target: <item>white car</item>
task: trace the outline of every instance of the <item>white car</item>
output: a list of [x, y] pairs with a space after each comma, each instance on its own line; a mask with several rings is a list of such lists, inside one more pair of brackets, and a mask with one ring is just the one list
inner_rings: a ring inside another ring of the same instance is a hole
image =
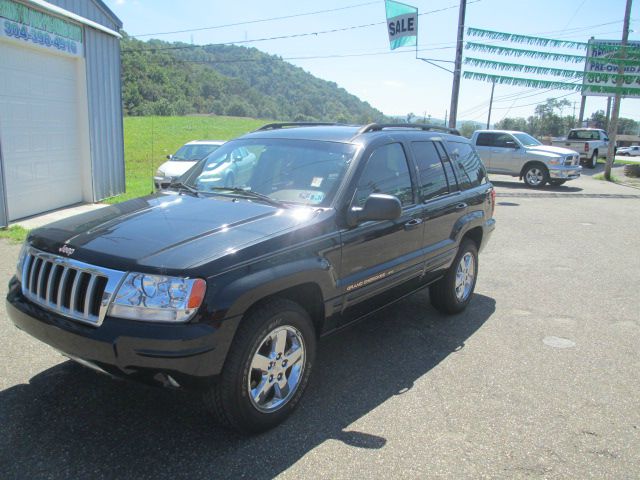
[[168, 160], [158, 168], [154, 177], [154, 182], [156, 190], [165, 189], [170, 185], [170, 183], [182, 175], [200, 160], [206, 157], [226, 142], [219, 140], [199, 140], [189, 142], [184, 145], [173, 155], [167, 155]]
[[627, 156], [640, 156], [640, 146], [636, 145], [632, 146], [618, 148], [616, 151], [616, 155]]
[[214, 152], [207, 157], [203, 163], [202, 171], [198, 179], [198, 186], [204, 190], [212, 189], [223, 187], [234, 188], [246, 188], [250, 182], [252, 173], [256, 163], [256, 155], [244, 147], [237, 147], [231, 151], [223, 154], [218, 152]]

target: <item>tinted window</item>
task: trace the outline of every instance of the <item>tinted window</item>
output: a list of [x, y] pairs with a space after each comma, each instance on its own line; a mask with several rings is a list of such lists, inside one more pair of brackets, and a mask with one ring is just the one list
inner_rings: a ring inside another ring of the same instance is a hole
[[369, 158], [357, 184], [356, 204], [362, 207], [370, 193], [382, 193], [396, 196], [401, 202], [403, 206], [413, 203], [411, 181], [404, 151], [400, 144], [391, 144], [377, 148]]
[[452, 165], [446, 152], [442, 144], [438, 142], [434, 142], [443, 163], [445, 171], [449, 186], [449, 191], [453, 192], [458, 190], [457, 181]]
[[452, 160], [456, 165], [458, 172], [459, 184], [462, 189], [468, 189], [487, 182], [485, 168], [477, 154], [470, 144], [453, 141], [448, 141], [449, 148], [451, 153]]
[[479, 133], [476, 141], [476, 145], [480, 146], [503, 147], [511, 147], [514, 145], [507, 145], [506, 142], [514, 142], [514, 140], [510, 134], [502, 133]]
[[599, 135], [598, 131], [590, 130], [571, 130], [568, 136], [568, 140], [599, 140]]
[[496, 134], [488, 133], [479, 133], [477, 137], [476, 144], [478, 146], [492, 146], [493, 144], [493, 138]]
[[413, 142], [412, 147], [419, 171], [419, 199], [423, 201], [448, 193], [448, 186], [443, 165], [439, 155], [433, 142]]

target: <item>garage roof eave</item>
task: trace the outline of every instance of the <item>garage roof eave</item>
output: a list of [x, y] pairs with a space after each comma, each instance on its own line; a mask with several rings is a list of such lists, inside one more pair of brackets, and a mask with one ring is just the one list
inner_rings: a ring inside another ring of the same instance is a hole
[[52, 13], [63, 16], [82, 24], [103, 32], [120, 39], [123, 36], [118, 32], [98, 23], [81, 16], [43, 0], [27, 0], [28, 2]]

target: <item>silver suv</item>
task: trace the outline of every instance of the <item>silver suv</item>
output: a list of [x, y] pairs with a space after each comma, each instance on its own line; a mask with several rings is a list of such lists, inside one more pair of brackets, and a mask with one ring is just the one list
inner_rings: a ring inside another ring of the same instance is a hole
[[518, 177], [524, 181], [529, 187], [538, 188], [542, 187], [547, 183], [557, 187], [568, 181], [579, 177], [582, 171], [579, 154], [572, 150], [560, 147], [544, 145], [538, 140], [524, 132], [500, 130], [476, 130], [472, 136], [471, 140], [487, 169], [488, 173], [507, 175]]

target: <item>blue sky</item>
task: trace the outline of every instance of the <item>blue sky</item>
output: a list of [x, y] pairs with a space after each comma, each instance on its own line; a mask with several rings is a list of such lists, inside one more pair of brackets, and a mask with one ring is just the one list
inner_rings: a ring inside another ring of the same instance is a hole
[[[314, 2], [282, 0], [237, 2], [209, 0], [105, 0], [123, 22], [125, 31], [132, 35], [174, 31], [231, 24], [338, 8], [343, 10], [293, 18], [166, 35], [143, 36], [139, 39], [157, 38], [169, 41], [193, 42], [197, 44], [233, 42], [329, 30], [371, 24], [376, 25], [336, 32], [285, 39], [241, 43], [282, 57], [320, 78], [332, 81], [389, 115], [405, 115], [410, 112], [442, 119], [450, 103], [452, 75], [415, 58], [415, 50], [408, 48], [390, 54], [385, 22], [384, 1], [351, 0]], [[475, 0], [468, 0], [466, 26], [521, 34], [580, 41], [586, 41], [592, 36], [598, 39], [621, 39], [625, 0]], [[442, 9], [444, 10], [420, 16], [418, 43], [421, 57], [454, 61], [458, 10], [458, 0], [405, 0], [423, 13]], [[550, 97], [562, 96], [572, 103], [563, 113], [572, 114], [574, 102], [577, 113], [581, 96], [561, 90], [547, 90], [497, 85], [491, 123], [504, 117], [525, 116], [532, 114], [536, 104]], [[479, 81], [462, 80], [457, 120], [486, 121], [491, 84]], [[513, 59], [469, 52], [473, 56], [508, 62], [549, 65], [558, 68], [581, 69], [581, 66], [542, 62], [528, 59]], [[623, 99], [620, 115], [640, 120], [640, 99]], [[632, 13], [630, 40], [640, 40], [640, 0], [636, 0]], [[606, 98], [587, 97], [586, 114], [606, 107]], [[502, 73], [506, 75], [559, 80], [553, 77], [536, 77], [530, 74]], [[544, 50], [540, 47], [502, 44], [506, 46]], [[295, 59], [295, 57], [335, 56], [330, 58]], [[581, 51], [557, 50], [580, 55]], [[362, 55], [336, 58], [335, 55]], [[447, 69], [453, 64], [439, 63]], [[491, 40], [477, 40], [483, 44]]]

